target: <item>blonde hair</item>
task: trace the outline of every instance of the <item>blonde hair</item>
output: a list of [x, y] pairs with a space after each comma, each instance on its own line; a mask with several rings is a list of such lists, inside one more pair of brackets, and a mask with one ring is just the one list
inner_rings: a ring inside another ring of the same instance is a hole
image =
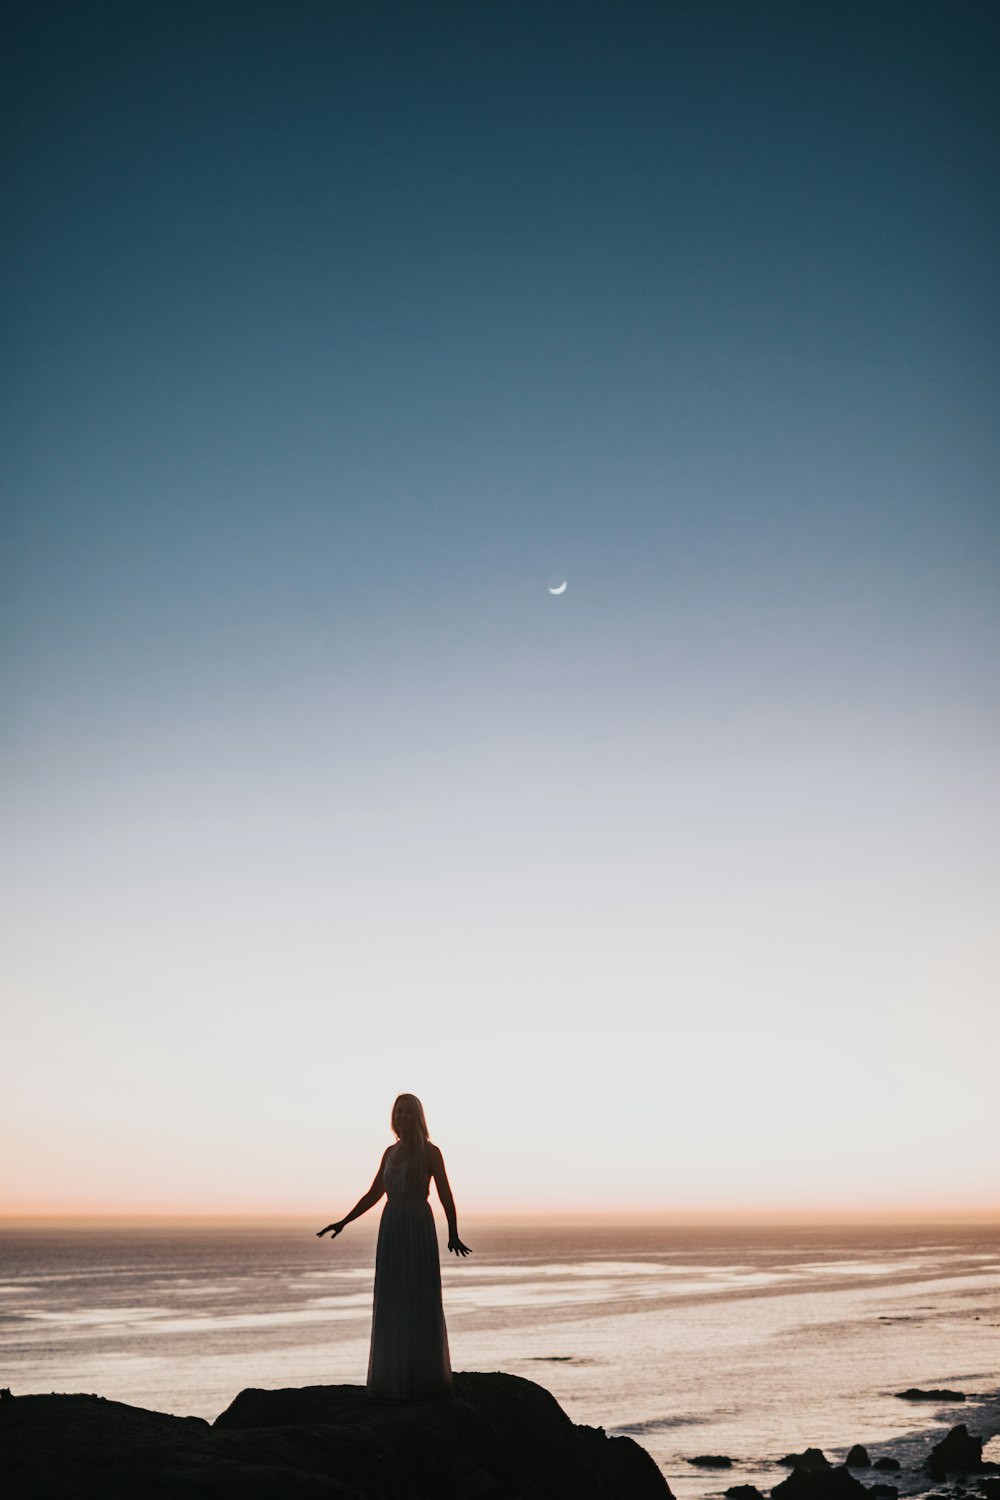
[[409, 1105], [415, 1119], [416, 1134], [419, 1138], [419, 1151], [425, 1151], [429, 1140], [429, 1134], [424, 1110], [421, 1102], [418, 1097], [410, 1093], [403, 1093], [398, 1096], [394, 1102], [391, 1114], [391, 1127], [397, 1138], [402, 1139], [396, 1125], [397, 1111], [399, 1105], [404, 1102]]
[[414, 1123], [413, 1138], [397, 1154], [397, 1160], [403, 1171], [407, 1191], [416, 1192], [422, 1188], [426, 1190], [429, 1176], [428, 1151], [429, 1138], [425, 1114], [420, 1100], [413, 1094], [406, 1093], [398, 1096], [393, 1105], [391, 1116], [391, 1126], [401, 1143], [402, 1138], [396, 1124], [398, 1106], [405, 1103], [409, 1106]]

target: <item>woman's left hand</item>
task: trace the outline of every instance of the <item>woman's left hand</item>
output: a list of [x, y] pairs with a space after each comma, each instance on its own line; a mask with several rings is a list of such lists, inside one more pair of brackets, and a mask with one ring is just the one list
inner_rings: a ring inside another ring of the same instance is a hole
[[454, 1252], [457, 1256], [464, 1257], [473, 1252], [455, 1235], [449, 1238], [448, 1247], [449, 1252]]

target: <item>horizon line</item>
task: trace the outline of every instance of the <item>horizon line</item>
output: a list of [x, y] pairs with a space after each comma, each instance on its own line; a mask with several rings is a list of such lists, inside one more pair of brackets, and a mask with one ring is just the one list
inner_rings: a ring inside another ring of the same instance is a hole
[[[1000, 1206], [993, 1208], [932, 1210], [912, 1208], [876, 1210], [869, 1208], [787, 1208], [676, 1210], [624, 1209], [527, 1209], [515, 1208], [471, 1209], [462, 1215], [464, 1222], [499, 1225], [520, 1222], [558, 1226], [597, 1224], [675, 1228], [725, 1228], [947, 1226], [1000, 1226]], [[291, 1223], [323, 1216], [311, 1208], [209, 1210], [201, 1208], [130, 1208], [108, 1209], [67, 1208], [49, 1209], [26, 1208], [0, 1211], [0, 1227], [83, 1224], [213, 1225]], [[377, 1224], [378, 1214], [373, 1213], [369, 1223]]]

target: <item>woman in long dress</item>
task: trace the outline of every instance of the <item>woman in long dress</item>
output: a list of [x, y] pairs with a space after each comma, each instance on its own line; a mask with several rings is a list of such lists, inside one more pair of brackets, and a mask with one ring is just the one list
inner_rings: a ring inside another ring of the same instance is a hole
[[372, 1329], [367, 1385], [369, 1394], [390, 1400], [424, 1399], [451, 1395], [452, 1381], [448, 1343], [442, 1304], [439, 1252], [433, 1216], [428, 1199], [430, 1182], [433, 1178], [448, 1224], [448, 1249], [462, 1259], [471, 1252], [458, 1236], [456, 1209], [440, 1149], [430, 1141], [423, 1107], [416, 1095], [400, 1094], [393, 1105], [391, 1124], [398, 1141], [386, 1149], [370, 1189], [343, 1219], [317, 1232], [334, 1237], [386, 1195], [388, 1200], [380, 1222], [377, 1246]]

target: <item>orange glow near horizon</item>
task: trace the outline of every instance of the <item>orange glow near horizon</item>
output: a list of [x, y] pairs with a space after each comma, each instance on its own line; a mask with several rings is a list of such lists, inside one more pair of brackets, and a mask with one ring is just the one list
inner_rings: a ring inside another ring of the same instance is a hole
[[[469, 1204], [462, 1212], [463, 1221], [486, 1223], [584, 1224], [589, 1223], [675, 1227], [834, 1226], [971, 1224], [1000, 1225], [1000, 1207], [995, 1203], [958, 1203], [945, 1207], [903, 1203], [888, 1207], [875, 1207], [869, 1204], [707, 1205], [661, 1209], [633, 1206], [590, 1208], [581, 1205], [544, 1209], [532, 1206]], [[0, 1225], [133, 1223], [164, 1224], [288, 1223], [322, 1217], [323, 1205], [268, 1207], [260, 1205], [236, 1205], [220, 1210], [201, 1205], [133, 1205], [108, 1203], [96, 1205], [20, 1204], [0, 1207]], [[360, 1224], [376, 1223], [382, 1205], [378, 1205]], [[440, 1217], [439, 1206], [432, 1190], [431, 1203]]]

